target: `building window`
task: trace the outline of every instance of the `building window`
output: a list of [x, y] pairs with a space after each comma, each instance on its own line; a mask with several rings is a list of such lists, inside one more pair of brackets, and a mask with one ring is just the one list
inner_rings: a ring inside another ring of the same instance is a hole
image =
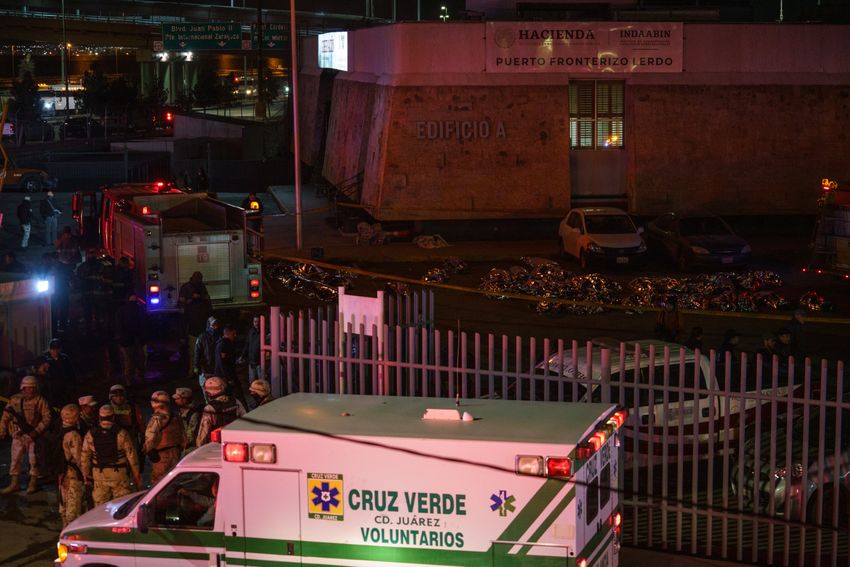
[[624, 95], [624, 81], [571, 81], [569, 85], [570, 121], [571, 149], [614, 149], [623, 147]]

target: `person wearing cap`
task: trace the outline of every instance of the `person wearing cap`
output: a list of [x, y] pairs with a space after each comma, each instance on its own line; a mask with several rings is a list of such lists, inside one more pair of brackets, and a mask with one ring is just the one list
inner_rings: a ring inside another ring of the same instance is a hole
[[85, 435], [81, 455], [82, 470], [86, 483], [93, 485], [92, 495], [96, 506], [131, 493], [130, 481], [131, 477], [138, 490], [142, 488], [138, 454], [136, 448], [127, 431], [115, 423], [115, 414], [111, 404], [105, 404], [100, 407], [98, 425]]
[[778, 353], [776, 346], [776, 336], [770, 332], [766, 332], [762, 334], [762, 346], [755, 351], [757, 355], [762, 355], [763, 359], [763, 364], [770, 365], [773, 355]]
[[178, 387], [172, 397], [178, 410], [178, 414], [182, 421], [187, 440], [187, 444], [184, 450], [184, 454], [191, 452], [196, 446], [196, 438], [202, 410], [203, 408], [197, 404], [193, 404], [193, 393], [191, 389], [186, 387]]
[[86, 395], [78, 398], [78, 403], [80, 410], [79, 421], [80, 433], [82, 437], [92, 428], [97, 424], [97, 408], [99, 404], [92, 395]]
[[144, 436], [143, 453], [147, 455], [151, 465], [151, 482], [155, 484], [177, 464], [187, 443], [187, 438], [180, 418], [170, 411], [170, 397], [166, 391], [155, 391], [151, 397], [151, 405], [153, 413], [148, 422]]
[[76, 276], [82, 296], [85, 324], [95, 326], [99, 325], [104, 296], [103, 291], [103, 279], [104, 265], [97, 259], [96, 249], [87, 250], [85, 260], [76, 268]]
[[[206, 330], [208, 318], [212, 315], [212, 308], [211, 299], [206, 286], [203, 281], [203, 274], [199, 271], [195, 271], [189, 281], [179, 287], [178, 304], [182, 311], [183, 345], [187, 347], [189, 358], [193, 354], [192, 349], [197, 339]], [[190, 360], [189, 369], [190, 373], [196, 365]]]
[[29, 482], [27, 486], [27, 494], [32, 494], [38, 491], [38, 466], [35, 439], [43, 433], [50, 424], [51, 414], [47, 400], [38, 393], [38, 380], [32, 376], [26, 376], [21, 380], [20, 393], [13, 395], [4, 408], [0, 422], [0, 440], [8, 435], [12, 436], [10, 474], [11, 482], [0, 494], [8, 495], [20, 490], [20, 472], [25, 453], [29, 460]]
[[65, 466], [58, 478], [59, 498], [59, 510], [63, 528], [81, 514], [83, 500], [85, 492], [84, 480], [81, 468], [82, 437], [79, 427], [80, 408], [75, 404], [67, 404], [62, 409], [60, 414], [62, 422], [61, 437]]
[[63, 350], [62, 342], [55, 338], [50, 340], [48, 350], [43, 356], [48, 363], [47, 371], [45, 376], [47, 385], [48, 399], [52, 407], [61, 407], [67, 403], [73, 402], [73, 395], [76, 388], [76, 378], [74, 369], [71, 359]]
[[54, 198], [54, 192], [48, 191], [45, 197], [41, 202], [39, 206], [39, 212], [45, 224], [44, 231], [45, 246], [52, 246], [58, 237], [58, 218], [62, 211], [57, 207]]
[[111, 387], [109, 391], [109, 399], [115, 415], [115, 422], [120, 426], [127, 431], [137, 448], [140, 447], [141, 436], [145, 428], [142, 413], [139, 407], [128, 400], [126, 390], [123, 385], [117, 384]]
[[270, 383], [264, 379], [256, 379], [251, 382], [249, 389], [249, 393], [255, 402], [257, 407], [264, 405], [270, 402], [274, 399], [271, 393]]
[[788, 357], [793, 355], [791, 342], [792, 336], [790, 329], [786, 327], [779, 328], [775, 334], [776, 338], [776, 354], [787, 361]]
[[214, 375], [215, 365], [216, 365], [215, 352], [216, 345], [220, 337], [220, 323], [215, 317], [211, 316], [207, 319], [207, 326], [205, 332], [198, 336], [195, 341], [193, 350], [194, 354], [192, 358], [193, 364], [193, 371], [198, 377], [199, 384], [202, 389], [206, 376]]
[[135, 291], [130, 291], [125, 298], [124, 302], [115, 314], [115, 324], [116, 338], [121, 352], [122, 368], [125, 384], [137, 383], [144, 384], [145, 360], [145, 352], [148, 335], [148, 323], [145, 307], [140, 304]]
[[17, 217], [21, 226], [22, 231], [21, 248], [26, 250], [31, 232], [31, 225], [33, 213], [30, 196], [24, 196], [23, 199], [17, 208]]
[[204, 409], [199, 425], [196, 440], [196, 446], [200, 447], [210, 441], [210, 435], [213, 430], [223, 427], [234, 421], [246, 413], [244, 405], [227, 395], [225, 382], [222, 378], [215, 376], [209, 376], [204, 385], [204, 390], [208, 402]]
[[49, 361], [43, 356], [38, 356], [33, 362], [33, 364], [22, 369], [18, 372], [17, 379], [19, 380], [26, 376], [33, 376], [37, 379], [40, 393], [48, 400], [48, 404], [52, 407], [61, 407], [62, 404], [53, 404], [48, 379]]

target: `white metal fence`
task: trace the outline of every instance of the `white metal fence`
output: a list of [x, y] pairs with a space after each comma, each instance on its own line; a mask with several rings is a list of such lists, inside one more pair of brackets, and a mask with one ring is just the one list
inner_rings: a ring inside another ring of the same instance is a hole
[[276, 307], [262, 324], [272, 339], [261, 348], [268, 352], [273, 389], [276, 395], [298, 392], [377, 394], [380, 390], [391, 395], [618, 403], [631, 413], [624, 428], [625, 484], [621, 499], [624, 515], [623, 544], [760, 564], [788, 566], [848, 565], [848, 518], [850, 507], [850, 385], [845, 390], [843, 362], [763, 358], [742, 353], [693, 352], [677, 345], [648, 341], [628, 343], [565, 341], [434, 330], [429, 323], [426, 301], [408, 309], [400, 302], [396, 314], [383, 329], [341, 328], [331, 309], [283, 314]]

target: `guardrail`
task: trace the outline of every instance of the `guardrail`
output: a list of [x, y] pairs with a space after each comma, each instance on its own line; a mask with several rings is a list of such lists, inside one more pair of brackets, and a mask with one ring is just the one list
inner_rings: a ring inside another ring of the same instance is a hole
[[[797, 360], [790, 357], [691, 351], [679, 345], [654, 341], [585, 343], [437, 330], [428, 325], [398, 324], [369, 328], [336, 322], [333, 309], [283, 314], [275, 306], [261, 324], [261, 337], [269, 330], [270, 340], [262, 345], [275, 393], [310, 392], [420, 396], [615, 403], [628, 408], [630, 416], [620, 433], [625, 465], [612, 483], [619, 492], [624, 515], [623, 544], [761, 564], [832, 566], [849, 563], [847, 522], [850, 510], [850, 387], [844, 388], [844, 362]], [[584, 498], [586, 490], [580, 488], [576, 498]]]

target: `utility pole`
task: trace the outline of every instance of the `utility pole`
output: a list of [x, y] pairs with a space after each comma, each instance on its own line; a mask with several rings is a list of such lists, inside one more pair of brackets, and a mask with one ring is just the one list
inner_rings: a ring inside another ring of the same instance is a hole
[[255, 116], [265, 118], [266, 112], [264, 99], [263, 58], [263, 38], [262, 5], [262, 0], [258, 0], [257, 7], [257, 29], [258, 51], [257, 74], [257, 87], [256, 91], [257, 101], [255, 107]]
[[[62, 47], [60, 51], [62, 56], [62, 62], [61, 67], [62, 73], [62, 77], [65, 87], [65, 113], [66, 117], [69, 116], [69, 82], [68, 75], [70, 71], [70, 44], [67, 42], [65, 16], [65, 2], [62, 0], [61, 4], [62, 18]], [[68, 60], [66, 69], [66, 56]]]
[[291, 67], [290, 74], [292, 78], [292, 89], [291, 93], [292, 99], [293, 127], [294, 166], [296, 210], [296, 245], [298, 250], [302, 250], [302, 222], [301, 199], [300, 154], [300, 142], [298, 108], [297, 52], [295, 0], [290, 0], [290, 24], [291, 46]]

